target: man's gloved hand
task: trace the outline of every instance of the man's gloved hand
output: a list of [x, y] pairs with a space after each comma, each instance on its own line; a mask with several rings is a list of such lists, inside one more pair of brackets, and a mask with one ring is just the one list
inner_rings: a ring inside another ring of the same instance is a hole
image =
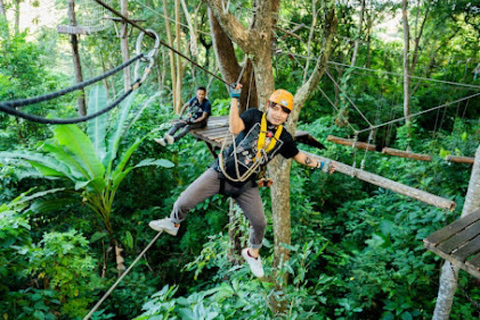
[[240, 98], [241, 90], [241, 86], [240, 86], [236, 83], [234, 83], [230, 85], [230, 94], [231, 98], [234, 98], [238, 99]]
[[329, 160], [328, 160], [324, 162], [317, 161], [317, 165], [316, 167], [317, 169], [322, 171], [325, 173], [334, 173], [332, 172], [336, 170], [335, 169], [332, 162]]

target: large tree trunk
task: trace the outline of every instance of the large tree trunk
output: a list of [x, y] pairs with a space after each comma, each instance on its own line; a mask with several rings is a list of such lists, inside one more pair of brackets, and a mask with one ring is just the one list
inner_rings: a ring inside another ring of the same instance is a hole
[[[81, 63], [79, 52], [77, 35], [73, 34], [70, 37], [70, 41], [72, 48], [72, 54], [74, 69], [75, 79], [76, 83], [83, 82], [82, 68]], [[84, 89], [81, 89], [77, 101], [78, 114], [81, 116], [85, 116], [86, 114], [85, 93]], [[75, 7], [75, 0], [68, 0], [68, 6], [69, 26], [76, 26]]]
[[[454, 296], [457, 288], [458, 269], [452, 265], [449, 261], [445, 261], [441, 271], [440, 284], [435, 308], [432, 320], [447, 320], [449, 319]], [[479, 204], [480, 202], [480, 145], [475, 153], [475, 161], [473, 166], [467, 193], [461, 217], [463, 217], [480, 208]]]
[[4, 0], [0, 0], [0, 16], [2, 16], [5, 20], [5, 21], [7, 20], [6, 11], [5, 7]]
[[[238, 63], [235, 54], [233, 43], [224, 31], [213, 14], [211, 10], [208, 10], [212, 35], [212, 40], [216, 57], [218, 61], [223, 79], [228, 83], [235, 83], [238, 79], [242, 68]], [[245, 70], [241, 79], [240, 82], [244, 87], [239, 102], [239, 111], [244, 112], [247, 106], [258, 107], [257, 102], [257, 92], [255, 82], [252, 78], [253, 69], [251, 60], [249, 58], [244, 62]]]
[[404, 115], [406, 120], [406, 124], [408, 129], [407, 134], [410, 138], [411, 117], [410, 119], [411, 112], [410, 107], [410, 84], [409, 61], [409, 43], [410, 37], [407, 8], [408, 6], [408, 0], [402, 0], [402, 19], [404, 39], [404, 55], [403, 63], [404, 81]]
[[[128, 23], [122, 20], [120, 24], [120, 29], [121, 29], [120, 33], [121, 49], [122, 61], [125, 62], [129, 60], [128, 36]], [[129, 90], [131, 86], [131, 79], [130, 68], [123, 68], [124, 80], [124, 85], [125, 91]], [[121, 14], [128, 18], [128, 0], [120, 0], [121, 8]]]

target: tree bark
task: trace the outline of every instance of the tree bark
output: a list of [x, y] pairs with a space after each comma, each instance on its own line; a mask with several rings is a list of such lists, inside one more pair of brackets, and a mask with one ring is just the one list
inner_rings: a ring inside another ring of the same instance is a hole
[[408, 6], [408, 0], [402, 0], [402, 20], [404, 40], [403, 68], [404, 78], [404, 114], [408, 131], [407, 132], [407, 136], [410, 137], [411, 120], [410, 115], [411, 115], [410, 104], [410, 84], [409, 61], [409, 43], [410, 37], [407, 8]]
[[[72, 48], [72, 55], [74, 68], [75, 80], [77, 84], [83, 81], [82, 69], [78, 45], [78, 40], [77, 35], [73, 34], [70, 37], [70, 41]], [[85, 93], [84, 89], [79, 90], [80, 93], [77, 99], [77, 103], [78, 113], [81, 116], [85, 116], [86, 114]], [[75, 5], [75, 0], [68, 0], [68, 6], [69, 26], [76, 26]]]
[[5, 7], [4, 0], [0, 0], [0, 15], [3, 16], [4, 19], [7, 20], [6, 12]]
[[[229, 83], [235, 83], [238, 79], [242, 68], [237, 61], [233, 44], [216, 19], [211, 10], [208, 10], [212, 35], [212, 40], [215, 54], [218, 61], [223, 79]], [[241, 79], [240, 82], [244, 87], [239, 102], [239, 111], [241, 112], [245, 111], [247, 105], [257, 108], [257, 92], [255, 82], [252, 78], [253, 69], [251, 60], [248, 59], [244, 62], [245, 70]]]
[[[122, 61], [125, 62], [129, 60], [128, 36], [128, 23], [122, 20], [120, 24], [120, 35], [121, 49]], [[131, 79], [130, 68], [123, 68], [124, 80], [124, 85], [125, 91], [129, 90], [131, 86]], [[128, 0], [120, 0], [121, 8], [121, 14], [128, 18]]]
[[[458, 269], [452, 265], [449, 261], [445, 261], [442, 268], [440, 279], [440, 284], [435, 308], [432, 320], [447, 320], [449, 319], [454, 296], [457, 288]], [[479, 204], [480, 202], [480, 145], [477, 149], [471, 175], [467, 193], [461, 217], [463, 217], [480, 208]]]

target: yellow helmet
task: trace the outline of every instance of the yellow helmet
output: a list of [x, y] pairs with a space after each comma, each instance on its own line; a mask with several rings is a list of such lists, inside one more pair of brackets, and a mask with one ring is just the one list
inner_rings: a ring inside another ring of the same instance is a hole
[[283, 89], [279, 89], [275, 91], [274, 91], [270, 97], [269, 100], [270, 101], [280, 105], [292, 111], [294, 106], [294, 99], [293, 95], [289, 92]]

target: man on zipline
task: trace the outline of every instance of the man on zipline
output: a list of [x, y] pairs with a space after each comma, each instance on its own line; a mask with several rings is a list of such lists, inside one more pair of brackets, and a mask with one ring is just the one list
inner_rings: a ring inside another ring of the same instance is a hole
[[249, 248], [242, 249], [242, 255], [249, 264], [254, 275], [260, 278], [264, 276], [262, 262], [259, 253], [264, 235], [266, 224], [264, 210], [258, 188], [257, 181], [263, 173], [268, 162], [278, 154], [286, 158], [294, 158], [297, 162], [313, 168], [317, 168], [325, 172], [332, 173], [336, 168], [329, 162], [324, 163], [316, 161], [298, 150], [291, 134], [282, 127], [294, 107], [294, 99], [292, 94], [282, 89], [276, 90], [270, 97], [266, 105], [265, 113], [255, 109], [251, 109], [240, 115], [237, 108], [241, 85], [237, 85], [231, 92], [231, 104], [229, 116], [229, 129], [231, 133], [237, 135], [233, 144], [225, 154], [221, 153], [215, 163], [189, 186], [180, 196], [175, 203], [170, 217], [149, 222], [149, 226], [155, 230], [159, 231], [163, 230], [174, 236], [178, 233], [180, 224], [186, 217], [189, 211], [199, 203], [216, 194], [224, 194], [235, 199], [250, 223]]
[[[183, 105], [178, 122], [172, 126], [172, 128], [166, 133], [165, 133], [163, 138], [155, 138], [154, 141], [165, 147], [167, 143], [171, 145], [172, 144], [180, 139], [193, 129], [206, 127], [208, 118], [211, 114], [211, 103], [206, 97], [206, 87], [198, 87], [196, 91], [196, 96], [191, 99], [187, 103]], [[185, 119], [182, 118], [183, 114], [188, 106], [188, 110]], [[183, 128], [178, 134], [174, 136], [175, 133], [182, 128]]]

